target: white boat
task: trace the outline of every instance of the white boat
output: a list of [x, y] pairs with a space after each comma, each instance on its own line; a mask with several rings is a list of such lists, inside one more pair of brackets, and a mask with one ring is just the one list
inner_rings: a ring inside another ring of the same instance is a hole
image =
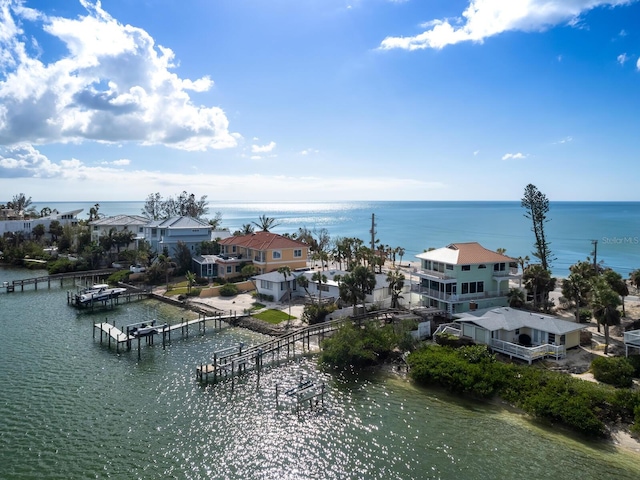
[[83, 304], [91, 302], [106, 300], [111, 298], [115, 298], [126, 291], [126, 288], [122, 288], [118, 287], [111, 288], [107, 285], [95, 290], [91, 290], [87, 292], [80, 295], [77, 300], [79, 304]]
[[90, 286], [83, 289], [79, 292], [80, 295], [85, 294], [96, 292], [100, 290], [109, 288], [109, 284], [94, 284]]

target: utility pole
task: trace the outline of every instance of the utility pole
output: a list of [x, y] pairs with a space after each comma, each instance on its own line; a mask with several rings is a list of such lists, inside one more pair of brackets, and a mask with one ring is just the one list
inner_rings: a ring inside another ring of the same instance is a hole
[[598, 240], [592, 240], [591, 242], [594, 247], [593, 254], [593, 265], [594, 271], [597, 275], [598, 272], [597, 267], [597, 248]]

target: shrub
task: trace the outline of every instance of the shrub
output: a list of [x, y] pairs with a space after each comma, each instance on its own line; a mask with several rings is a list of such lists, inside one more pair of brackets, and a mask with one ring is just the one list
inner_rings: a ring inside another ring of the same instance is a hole
[[209, 279], [204, 277], [196, 277], [195, 280], [195, 284], [202, 286], [205, 286], [209, 284]]
[[274, 301], [274, 297], [273, 295], [261, 294], [257, 294], [256, 297], [258, 300], [269, 301], [267, 302], [272, 302]]
[[587, 323], [591, 321], [592, 315], [592, 311], [589, 309], [583, 308], [579, 310], [579, 319], [580, 323]]
[[192, 287], [190, 292], [187, 293], [187, 296], [192, 297], [199, 297], [202, 289], [200, 288]]
[[392, 329], [389, 325], [382, 328], [367, 326], [363, 328], [356, 328], [351, 324], [346, 324], [329, 338], [322, 342], [322, 352], [320, 356], [320, 362], [325, 365], [329, 365], [336, 368], [345, 369], [352, 367], [362, 367], [372, 365], [387, 357], [394, 347], [397, 341]]
[[310, 304], [305, 306], [302, 316], [302, 320], [310, 325], [313, 325], [319, 323], [324, 322], [328, 314], [335, 311], [335, 305], [324, 305]]
[[238, 293], [238, 289], [236, 285], [231, 283], [227, 283], [220, 287], [219, 292], [221, 296], [228, 297], [236, 295]]
[[625, 357], [598, 357], [592, 361], [591, 366], [592, 371], [596, 380], [621, 388], [630, 387], [633, 383], [633, 377], [635, 370], [632, 364]]
[[131, 272], [128, 270], [122, 270], [115, 272], [108, 277], [107, 279], [107, 283], [112, 285], [117, 284], [117, 283], [126, 281], [128, 279]]
[[634, 368], [634, 372], [633, 376], [637, 378], [640, 377], [640, 355], [631, 355], [626, 358], [629, 362]]
[[51, 275], [59, 273], [63, 273], [75, 271], [77, 265], [66, 258], [61, 258], [47, 265], [47, 269], [49, 274]]

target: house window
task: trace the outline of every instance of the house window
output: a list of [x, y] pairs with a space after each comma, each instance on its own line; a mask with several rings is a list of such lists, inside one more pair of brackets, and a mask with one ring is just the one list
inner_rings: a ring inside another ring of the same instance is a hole
[[260, 283], [262, 289], [271, 290], [273, 289], [273, 285], [271, 281], [261, 280]]
[[470, 271], [470, 265], [462, 265], [462, 271]]
[[483, 264], [479, 264], [481, 265], [478, 265], [478, 269], [486, 269], [486, 265]]
[[143, 227], [139, 227], [139, 233], [143, 233], [143, 229], [144, 231]]
[[449, 270], [453, 270], [453, 265], [451, 264], [446, 264], [446, 269]]
[[294, 251], [294, 258], [301, 258], [302, 256], [302, 251], [301, 249], [297, 249], [295, 250]]
[[461, 284], [462, 290], [462, 294], [468, 294], [469, 292], [469, 284], [465, 282]]
[[551, 344], [555, 344], [555, 334], [551, 333], [548, 333], [548, 343]]
[[154, 228], [152, 229], [151, 230], [152, 237], [153, 236], [155, 237], [157, 234], [157, 230], [158, 229]]
[[165, 230], [163, 229], [160, 230], [160, 235], [163, 236], [165, 235]]
[[96, 231], [100, 228], [96, 225], [94, 225], [93, 228], [94, 231]]
[[477, 292], [479, 293], [483, 293], [484, 291], [484, 283], [483, 281], [479, 281], [478, 283], [477, 281]]
[[505, 263], [497, 263], [495, 264], [494, 265], [494, 271], [505, 271]]
[[227, 266], [226, 271], [228, 273], [232, 273], [232, 266]]
[[318, 290], [325, 292], [329, 292], [329, 286], [325, 284], [322, 284], [318, 286]]
[[235, 270], [236, 273], [240, 273], [241, 271], [242, 270], [240, 265], [236, 265]]
[[236, 247], [234, 244], [232, 247], [232, 253], [236, 253]]
[[272, 258], [275, 259], [280, 259], [281, 257], [281, 252], [279, 251], [275, 251], [275, 249], [272, 253]]

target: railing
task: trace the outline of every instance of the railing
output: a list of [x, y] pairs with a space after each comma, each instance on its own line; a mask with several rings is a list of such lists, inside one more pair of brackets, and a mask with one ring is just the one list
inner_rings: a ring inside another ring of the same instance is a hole
[[418, 276], [423, 277], [443, 279], [453, 279], [451, 280], [458, 278], [453, 275], [449, 274], [449, 275], [445, 272], [440, 272], [432, 270], [419, 270], [413, 273]]
[[506, 276], [520, 276], [520, 274], [518, 270], [518, 268], [509, 268], [509, 269], [502, 271], [493, 271], [493, 276], [497, 276], [501, 277]]
[[502, 297], [507, 296], [508, 294], [508, 290], [493, 291], [487, 291], [478, 293], [460, 294], [450, 294], [418, 285], [411, 285], [411, 292], [422, 294], [435, 299], [454, 302]]
[[546, 344], [534, 347], [527, 347], [520, 345], [496, 339], [491, 339], [490, 347], [495, 351], [522, 359], [526, 360], [530, 363], [534, 360], [547, 357], [554, 357], [556, 360], [562, 358], [567, 354], [564, 345], [558, 345]]
[[624, 342], [625, 344], [636, 345], [640, 345], [640, 330], [634, 330], [632, 331], [624, 332]]
[[446, 324], [440, 324], [433, 334], [434, 337], [440, 334], [448, 334], [460, 337], [461, 335], [460, 325], [455, 323], [450, 323]]

